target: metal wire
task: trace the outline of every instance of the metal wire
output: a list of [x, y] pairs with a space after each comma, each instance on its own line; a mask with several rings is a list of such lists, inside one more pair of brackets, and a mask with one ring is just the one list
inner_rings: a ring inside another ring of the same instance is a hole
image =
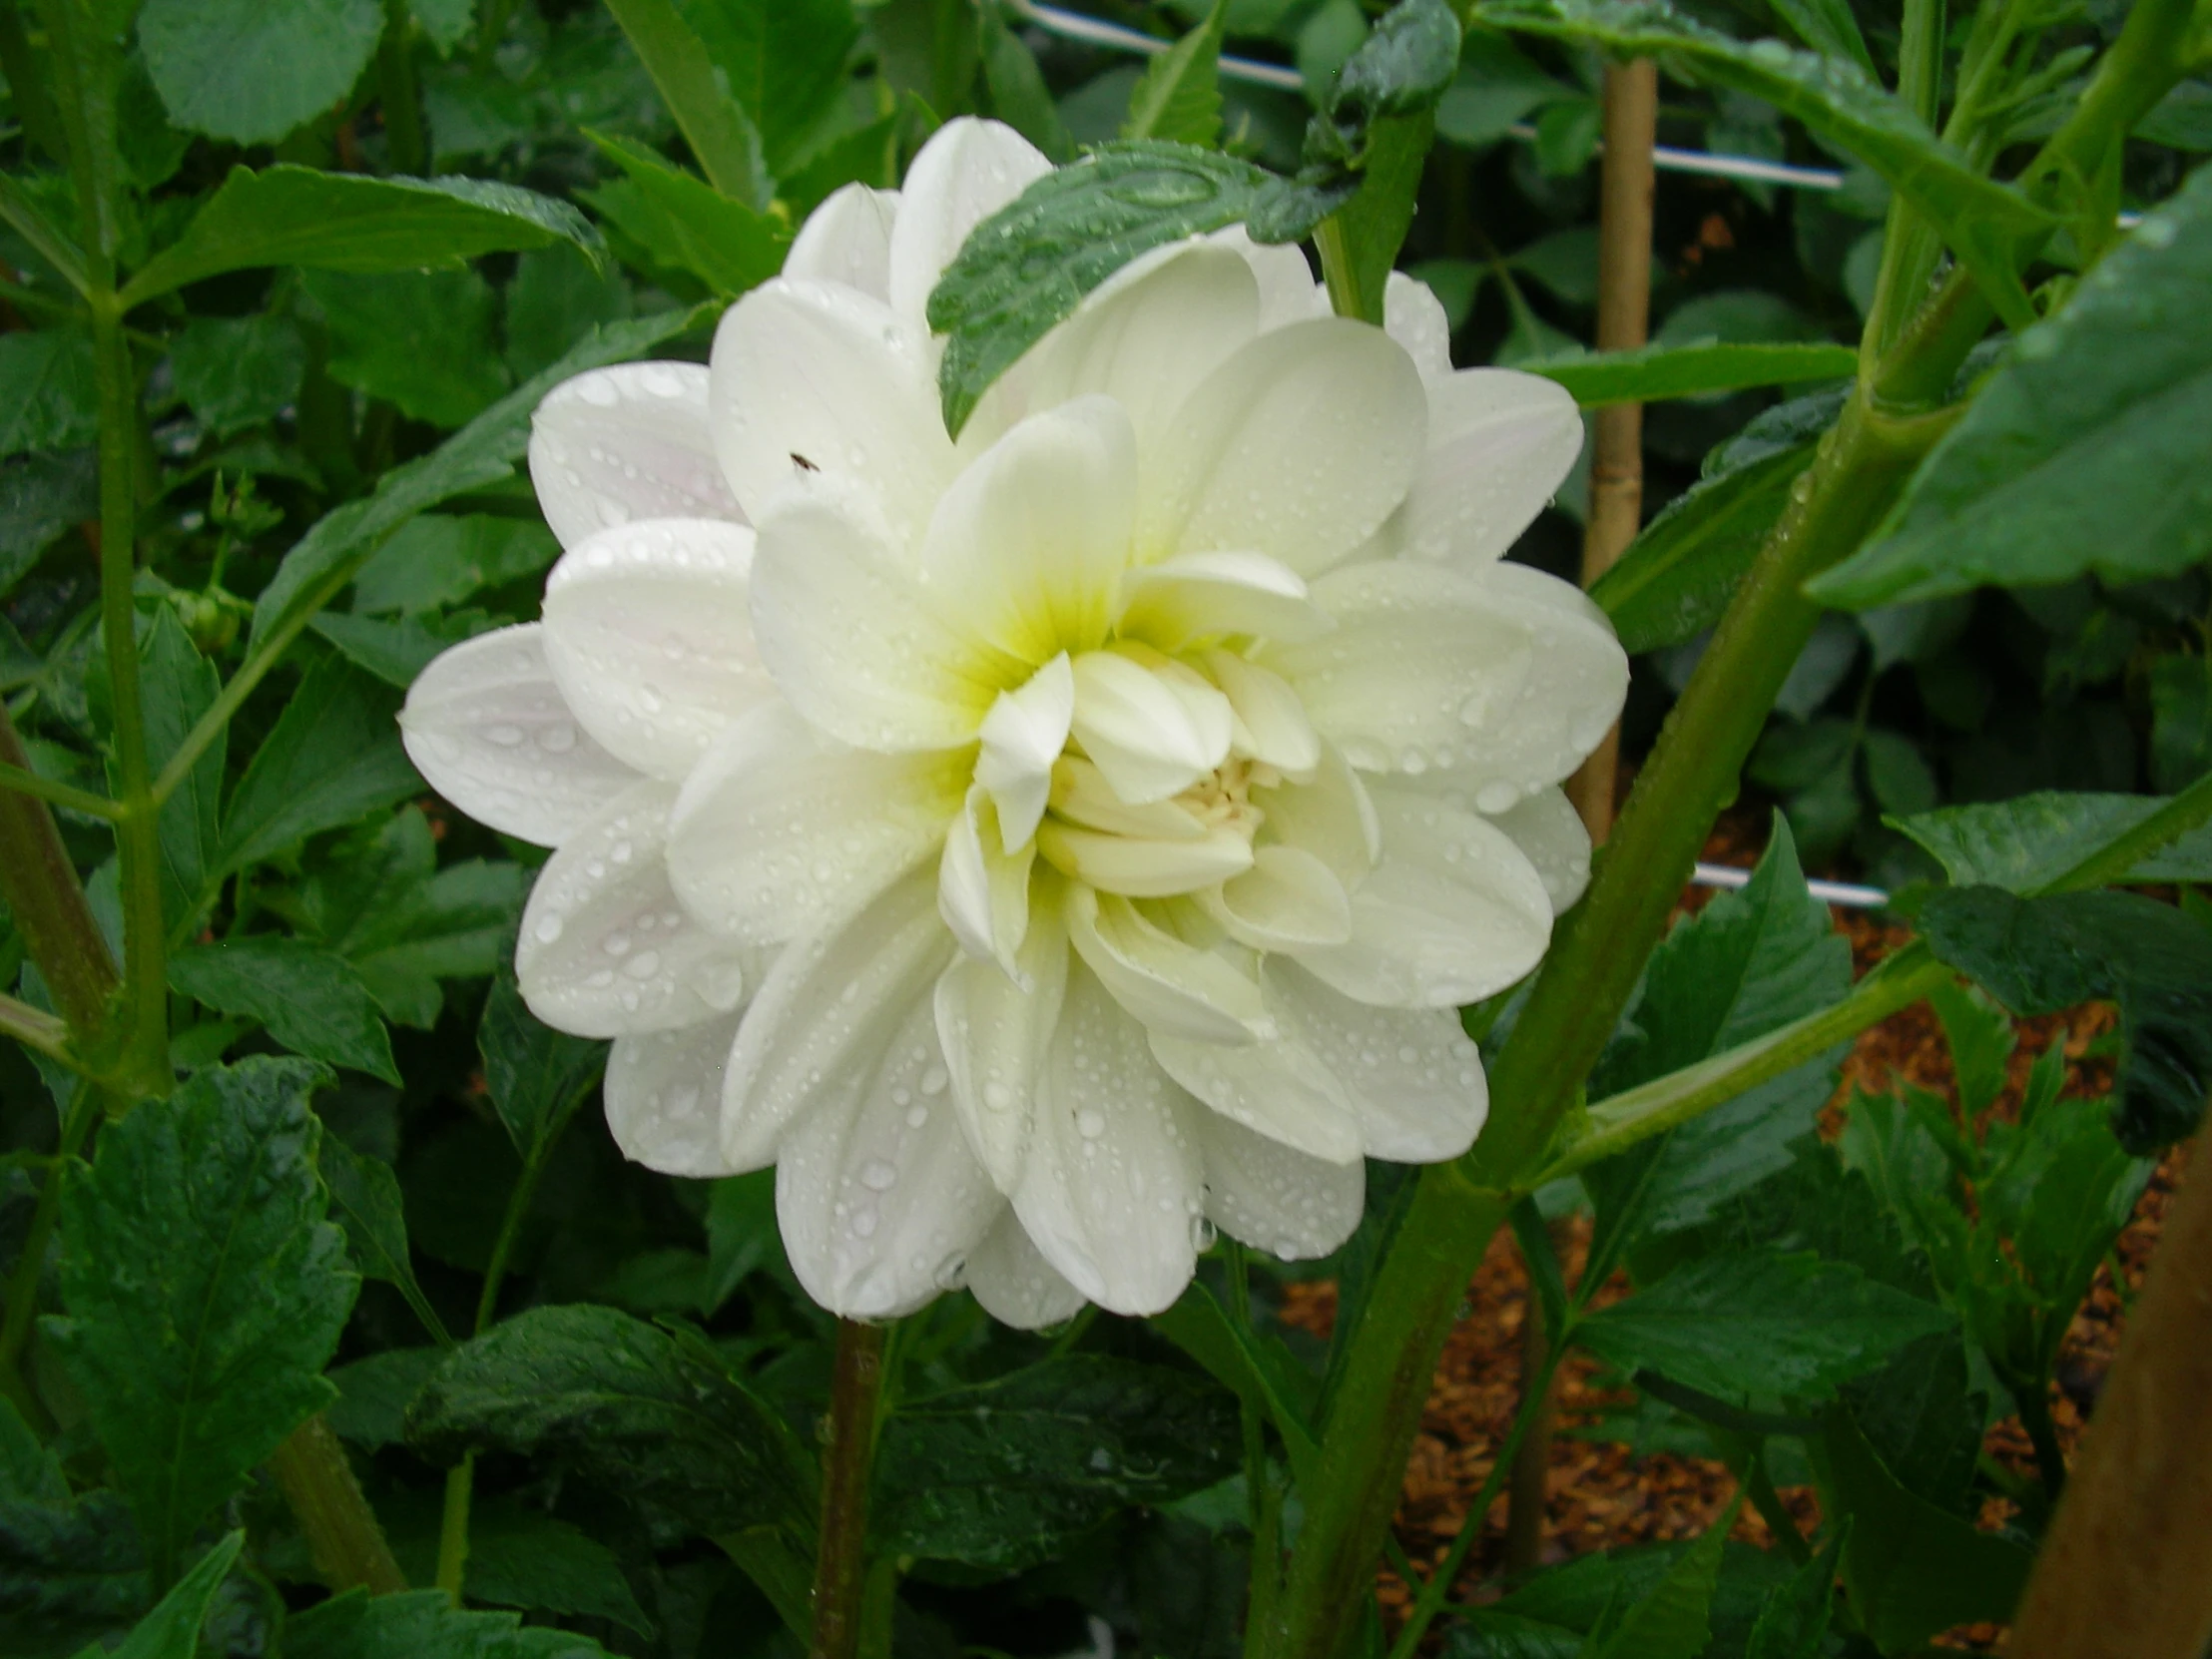
[[[1811, 895], [1829, 904], [1850, 907], [1885, 907], [1890, 895], [1882, 889], [1866, 885], [1809, 878], [1806, 884]], [[1693, 884], [1722, 888], [1741, 888], [1751, 879], [1752, 871], [1734, 866], [1704, 862], [1694, 865]]]

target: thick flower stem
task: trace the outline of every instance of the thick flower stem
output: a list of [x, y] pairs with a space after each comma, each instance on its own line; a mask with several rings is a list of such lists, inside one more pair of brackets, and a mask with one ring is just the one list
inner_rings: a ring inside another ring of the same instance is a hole
[[[0, 890], [57, 1009], [70, 1028], [79, 1055], [98, 1055], [111, 1017], [110, 999], [118, 984], [118, 970], [93, 915], [47, 803], [10, 790], [0, 790]], [[28, 760], [4, 704], [0, 702], [0, 764], [28, 770]]]
[[299, 1521], [316, 1568], [337, 1592], [359, 1587], [374, 1595], [407, 1588], [386, 1540], [355, 1479], [343, 1447], [319, 1412], [291, 1432], [271, 1459], [271, 1470]]
[[1561, 1121], [1612, 1030], [1718, 811], [1726, 804], [1777, 691], [1813, 630], [1820, 609], [1802, 593], [1803, 582], [1852, 550], [1881, 517], [1944, 423], [1939, 417], [1901, 422], [1873, 412], [1862, 395], [1848, 405], [1741, 587], [1638, 781], [1586, 898], [1564, 924], [1492, 1075], [1490, 1123], [1466, 1160], [1424, 1171], [1396, 1247], [1382, 1266], [1358, 1330], [1339, 1334], [1349, 1356], [1281, 1606], [1279, 1652], [1305, 1659], [1337, 1659], [1358, 1623], [1433, 1369], [1464, 1286], [1489, 1237], [1540, 1168]]
[[822, 1514], [813, 1597], [813, 1628], [809, 1659], [856, 1659], [861, 1650], [866, 1562], [867, 1508], [878, 1402], [881, 1390], [886, 1327], [839, 1319], [833, 1372], [831, 1407], [824, 1449]]

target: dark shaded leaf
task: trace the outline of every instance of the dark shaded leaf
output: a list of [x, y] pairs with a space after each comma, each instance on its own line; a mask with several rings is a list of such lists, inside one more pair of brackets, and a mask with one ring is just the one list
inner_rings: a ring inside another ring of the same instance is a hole
[[1222, 123], [1219, 62], [1230, 0], [1216, 0], [1203, 21], [1148, 65], [1130, 95], [1129, 108], [1120, 136], [1126, 140], [1154, 139], [1211, 147], [1219, 143]]
[[99, 415], [91, 337], [65, 328], [0, 334], [0, 458], [25, 452], [63, 449], [85, 444], [98, 434]]
[[601, 153], [619, 167], [635, 190], [635, 195], [601, 192], [592, 199], [595, 207], [658, 262], [699, 278], [714, 294], [737, 297], [780, 272], [791, 237], [775, 220], [692, 176], [673, 169], [656, 156], [625, 140], [590, 134]]
[[302, 278], [304, 289], [323, 313], [329, 346], [325, 368], [334, 380], [365, 395], [392, 403], [404, 414], [447, 430], [464, 424], [509, 389], [508, 370], [493, 345], [494, 295], [488, 283], [472, 270], [399, 273], [310, 272]]
[[201, 424], [218, 437], [274, 419], [297, 397], [306, 363], [305, 342], [296, 324], [285, 315], [264, 314], [241, 318], [193, 317], [171, 341], [171, 365], [178, 391]]
[[343, 100], [367, 63], [383, 30], [383, 12], [374, 0], [145, 0], [139, 14], [139, 36], [148, 71], [174, 123], [187, 129], [240, 144], [270, 144]]
[[499, 1448], [570, 1466], [599, 1486], [671, 1513], [700, 1532], [716, 1535], [754, 1525], [798, 1521], [812, 1505], [812, 1466], [780, 1421], [729, 1375], [706, 1347], [600, 1306], [534, 1308], [454, 1351], [433, 1375], [408, 1413], [408, 1439], [427, 1454], [448, 1462], [478, 1448]]
[[[107, 1659], [192, 1659], [199, 1650], [199, 1636], [215, 1595], [239, 1554], [246, 1534], [234, 1530], [201, 1559], [111, 1653]], [[96, 1656], [102, 1650], [96, 1645], [91, 1651]]]
[[1715, 340], [1685, 345], [1661, 345], [1552, 361], [1537, 359], [1517, 366], [1562, 384], [1584, 408], [1624, 402], [1647, 402], [1841, 377], [1857, 372], [1857, 353], [1847, 346], [1807, 343], [1729, 343]]
[[264, 859], [314, 832], [341, 826], [424, 788], [401, 746], [396, 720], [399, 694], [332, 652], [308, 671], [233, 792], [224, 824], [222, 871], [226, 873]]
[[340, 956], [304, 941], [265, 933], [187, 947], [170, 957], [168, 972], [170, 987], [219, 1012], [259, 1019], [278, 1042], [293, 1052], [370, 1074], [397, 1085], [400, 1080], [377, 1008], [353, 967]]
[[147, 1542], [158, 1583], [171, 1579], [193, 1531], [297, 1424], [328, 1401], [333, 1391], [320, 1375], [354, 1300], [358, 1282], [345, 1268], [342, 1235], [323, 1220], [324, 1197], [313, 1166], [318, 1129], [306, 1097], [328, 1074], [305, 1060], [256, 1058], [231, 1068], [204, 1068], [166, 1101], [144, 1103], [105, 1128], [93, 1167], [72, 1173], [62, 1196], [62, 1292], [68, 1316], [47, 1321]]
[[535, 576], [550, 565], [561, 549], [545, 525], [528, 520], [485, 515], [452, 516], [426, 513], [400, 528], [360, 569], [354, 581], [353, 609], [357, 613], [411, 615], [453, 607], [482, 591]]
[[605, 1064], [606, 1045], [552, 1030], [528, 1010], [509, 968], [495, 978], [484, 1008], [478, 1035], [487, 1087], [500, 1119], [527, 1166], [540, 1161]]
[[[197, 917], [221, 875], [219, 804], [225, 769], [228, 731], [212, 741], [161, 809], [159, 820], [164, 918], [174, 930]], [[159, 774], [219, 693], [216, 669], [203, 659], [171, 606], [158, 607], [140, 644], [142, 703], [149, 766]], [[111, 764], [110, 788], [120, 788], [120, 776]]]
[[1041, 1363], [999, 1381], [904, 1404], [884, 1425], [877, 1454], [874, 1528], [883, 1545], [930, 1558], [1006, 1569], [1045, 1560], [1067, 1539], [1129, 1504], [1156, 1504], [1212, 1485], [1235, 1471], [1240, 1460], [1235, 1397], [1208, 1381], [1160, 1368], [1092, 1355], [1073, 1355]]
[[[408, 1408], [445, 1357], [445, 1349], [428, 1347], [385, 1350], [353, 1364], [333, 1369], [327, 1376], [339, 1392], [324, 1414], [333, 1432], [370, 1450], [404, 1442], [406, 1432], [405, 1419]], [[333, 1137], [324, 1139], [325, 1148], [335, 1143]]]
[[1725, 1540], [1743, 1500], [1740, 1495], [1724, 1514], [1675, 1559], [1659, 1582], [1641, 1598], [1625, 1606], [1609, 1629], [1592, 1632], [1582, 1651], [1586, 1659], [1698, 1659], [1711, 1641], [1710, 1609], [1721, 1569]]
[[[2002, 802], [1945, 808], [1890, 822], [1938, 860], [1955, 886], [1986, 884], [2028, 894], [2062, 877], [2166, 805], [2163, 798], [2085, 793], [2040, 792]], [[2191, 830], [2141, 862], [2126, 877], [2133, 881], [2212, 881], [2212, 825]]]
[[[612, 1551], [580, 1529], [521, 1503], [493, 1498], [471, 1506], [466, 1588], [472, 1601], [563, 1616], [608, 1619], [648, 1637], [654, 1630]], [[411, 1582], [432, 1583], [435, 1573], [435, 1534], [425, 1532], [409, 1547], [393, 1545], [402, 1570]]]
[[519, 1627], [515, 1615], [458, 1609], [442, 1591], [423, 1590], [370, 1597], [358, 1590], [337, 1596], [284, 1621], [284, 1659], [607, 1659], [605, 1648], [587, 1637], [548, 1627]]

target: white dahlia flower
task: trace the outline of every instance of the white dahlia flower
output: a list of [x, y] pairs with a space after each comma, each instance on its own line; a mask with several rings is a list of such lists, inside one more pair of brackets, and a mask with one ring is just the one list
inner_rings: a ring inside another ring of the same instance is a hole
[[1462, 1153], [1484, 1122], [1485, 1080], [1454, 1010], [1525, 975], [1586, 878], [1588, 843], [1558, 786], [1616, 717], [1627, 664], [1603, 617], [1574, 587], [1499, 558], [1566, 475], [1582, 431], [1571, 399], [1538, 377], [1449, 367], [1442, 310], [1423, 286], [1392, 277], [1387, 331], [1332, 316], [1301, 256], [1230, 233], [1159, 250], [1105, 283], [997, 383], [956, 441], [941, 420], [924, 300], [971, 229], [1048, 169], [1008, 128], [958, 120], [919, 154], [902, 194], [848, 187], [807, 221], [782, 276], [730, 308], [707, 367], [653, 362], [580, 375], [540, 406], [529, 460], [546, 516], [567, 550], [548, 579], [543, 621], [469, 641], [424, 671], [402, 715], [410, 755], [439, 792], [488, 826], [555, 848], [525, 911], [517, 962], [525, 997], [550, 1025], [614, 1041], [604, 1098], [622, 1150], [655, 1169], [706, 1177], [777, 1164], [780, 1228], [803, 1285], [840, 1315], [887, 1318], [964, 1282], [998, 1319], [1031, 1328], [1066, 1318], [1086, 1299], [1123, 1314], [1158, 1312], [1180, 1295], [1214, 1226], [1288, 1259], [1327, 1254], [1360, 1219], [1366, 1156], [1420, 1163]]

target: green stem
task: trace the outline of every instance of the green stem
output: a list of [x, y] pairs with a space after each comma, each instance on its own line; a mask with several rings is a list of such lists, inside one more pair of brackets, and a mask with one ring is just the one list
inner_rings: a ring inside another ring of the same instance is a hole
[[403, 175], [421, 175], [427, 172], [428, 156], [413, 55], [413, 19], [406, 0], [385, 0], [386, 25], [378, 47], [378, 72], [381, 108], [390, 170]]
[[123, 811], [120, 803], [43, 777], [28, 769], [11, 764], [0, 764], [0, 790], [23, 795], [90, 816], [113, 820], [119, 819]]
[[121, 812], [116, 821], [124, 914], [124, 970], [129, 1017], [124, 1063], [137, 1093], [164, 1096], [174, 1080], [168, 1057], [166, 956], [167, 942], [161, 895], [159, 830], [142, 702], [134, 600], [138, 406], [136, 378], [116, 298], [97, 272], [92, 303], [101, 417], [100, 453], [102, 622], [113, 713], [114, 751]]
[[2015, 1389], [2015, 1403], [2035, 1456], [2039, 1478], [2045, 1495], [2054, 1502], [2061, 1494], [2065, 1483], [2066, 1465], [2049, 1408], [2047, 1380], [2037, 1379]]
[[35, 1318], [49, 1239], [58, 1221], [60, 1192], [67, 1163], [79, 1152], [101, 1110], [100, 1093], [90, 1084], [81, 1085], [60, 1128], [56, 1159], [43, 1180], [15, 1267], [7, 1284], [5, 1318], [0, 1323], [0, 1387], [34, 1425], [48, 1420], [48, 1415], [21, 1373], [21, 1357]]
[[48, 1059], [74, 1070], [82, 1071], [83, 1064], [68, 1047], [69, 1031], [67, 1023], [58, 1017], [10, 995], [0, 994], [0, 1034], [11, 1038]]
[[90, 286], [84, 254], [65, 234], [51, 224], [15, 182], [0, 174], [0, 219], [13, 229], [81, 295], [87, 295]]
[[314, 1565], [336, 1592], [360, 1587], [373, 1595], [402, 1591], [407, 1587], [382, 1530], [360, 1489], [343, 1447], [319, 1412], [290, 1433], [271, 1458], [271, 1470], [300, 1523]]
[[[1871, 365], [1890, 344], [1923, 295], [1943, 247], [1936, 231], [1901, 197], [1894, 197], [1888, 213], [1882, 263], [1862, 339], [1863, 361]], [[1945, 0], [1906, 0], [1901, 35], [1898, 98], [1934, 128], [1941, 94]]]
[[471, 1451], [446, 1474], [434, 1584], [457, 1606], [461, 1604], [467, 1554], [474, 1455]]
[[1443, 1607], [1473, 1543], [1483, 1534], [1487, 1514], [1523, 1442], [1548, 1400], [1552, 1380], [1565, 1354], [1571, 1329], [1549, 1344], [1542, 1365], [1524, 1384], [1520, 1404], [1504, 1444], [1500, 1446], [1481, 1488], [1468, 1508], [1443, 1562], [1423, 1583], [1402, 1631], [1389, 1653], [1389, 1659], [1413, 1659], [1429, 1624]]
[[866, 1537], [868, 1498], [886, 1328], [840, 1318], [835, 1353], [830, 1413], [825, 1446], [822, 1515], [813, 1596], [813, 1626], [809, 1659], [856, 1659], [861, 1650], [862, 1593], [866, 1575]]
[[1862, 393], [1849, 404], [1746, 577], [1641, 774], [1584, 900], [1563, 924], [1491, 1077], [1489, 1123], [1466, 1160], [1424, 1170], [1397, 1245], [1381, 1268], [1358, 1329], [1338, 1336], [1349, 1357], [1281, 1607], [1279, 1653], [1299, 1659], [1337, 1659], [1359, 1618], [1433, 1367], [1462, 1289], [1494, 1230], [1546, 1161], [1546, 1150], [1619, 1017], [1719, 810], [1733, 797], [1741, 767], [1819, 614], [1802, 584], [1856, 547], [1881, 517], [1944, 424], [1941, 419], [1899, 420], [1876, 413]]

